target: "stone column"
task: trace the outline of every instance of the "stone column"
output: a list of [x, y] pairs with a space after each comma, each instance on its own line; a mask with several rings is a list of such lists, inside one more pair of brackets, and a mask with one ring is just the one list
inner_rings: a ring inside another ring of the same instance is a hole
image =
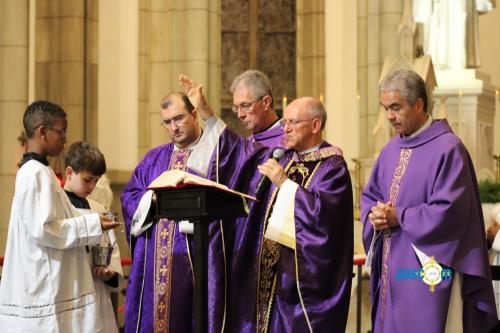
[[68, 114], [68, 143], [84, 139], [85, 123], [84, 109], [85, 105], [85, 86], [84, 82], [85, 60], [85, 0], [54, 0], [52, 1], [36, 1], [35, 70], [35, 99], [46, 99], [61, 105]]
[[21, 149], [17, 138], [23, 130], [22, 117], [28, 101], [28, 84], [29, 4], [28, 0], [11, 1], [7, 0], [0, 0], [0, 124], [0, 246], [0, 256], [4, 255], [10, 212], [14, 189], [15, 175], [17, 171], [17, 164], [21, 157]]
[[360, 142], [359, 112], [357, 104], [357, 63], [356, 59], [357, 51], [356, 43], [357, 37], [357, 28], [356, 23], [357, 7], [356, 2], [342, 1], [325, 1], [325, 31], [329, 31], [325, 36], [325, 62], [326, 88], [325, 101], [328, 117], [325, 129], [324, 138], [331, 143], [340, 146], [343, 150], [346, 161], [350, 164], [352, 158], [359, 156]]
[[149, 119], [149, 124], [142, 124], [141, 128], [149, 128], [148, 135], [148, 141], [142, 141], [140, 147], [142, 151], [167, 141], [166, 134], [160, 125], [159, 106], [162, 97], [172, 91], [179, 91], [178, 76], [183, 73], [204, 84], [204, 91], [212, 108], [217, 112], [220, 108], [221, 65], [220, 60], [221, 37], [220, 20], [220, 0], [188, 0], [184, 1], [152, 1], [141, 6], [141, 12], [139, 25], [141, 64], [146, 73], [141, 74], [141, 79], [149, 89], [140, 93], [141, 103], [141, 108], [147, 107], [147, 110], [141, 109], [139, 114], [148, 116], [144, 119]]
[[297, 28], [296, 33], [297, 37], [296, 46], [296, 89], [298, 97], [307, 96], [313, 96], [317, 98], [325, 96], [325, 14], [325, 0], [297, 0]]
[[397, 32], [400, 21], [401, 23], [403, 1], [385, 0], [358, 0], [357, 25], [358, 34], [357, 39], [358, 50], [357, 55], [357, 60], [358, 64], [357, 71], [357, 84], [359, 100], [360, 130], [360, 140], [359, 157], [372, 157], [374, 153], [374, 141], [371, 134], [377, 120], [379, 107], [379, 97], [378, 84], [381, 70], [384, 59], [388, 56], [397, 56], [399, 49], [399, 45], [397, 42]]

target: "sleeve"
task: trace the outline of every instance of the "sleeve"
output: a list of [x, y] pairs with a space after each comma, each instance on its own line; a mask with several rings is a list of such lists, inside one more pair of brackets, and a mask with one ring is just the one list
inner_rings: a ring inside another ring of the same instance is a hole
[[[37, 172], [33, 177], [25, 177], [23, 187], [19, 196], [20, 209], [19, 214], [21, 223], [23, 224], [26, 231], [39, 245], [57, 249], [61, 249], [92, 245], [99, 243], [102, 233], [98, 214], [94, 214], [65, 218], [65, 208], [60, 195], [57, 191], [51, 178], [43, 172]], [[68, 208], [72, 208], [68, 201]]]
[[148, 179], [146, 179], [148, 172], [145, 161], [144, 159], [135, 169], [129, 181], [123, 191], [121, 197], [122, 209], [125, 225], [126, 237], [130, 242], [131, 231], [134, 215], [135, 215], [140, 202], [147, 190], [147, 186], [149, 185]]
[[429, 170], [430, 175], [434, 177], [430, 191], [424, 202], [415, 206], [400, 206], [396, 201], [396, 209], [401, 230], [418, 249], [428, 255], [432, 254], [437, 261], [462, 272], [474, 275], [483, 275], [483, 272], [474, 272], [459, 263], [460, 261], [464, 262], [471, 256], [480, 261], [480, 252], [477, 248], [478, 242], [476, 237], [470, 237], [463, 239], [465, 235], [484, 235], [484, 224], [480, 221], [478, 192], [473, 168], [467, 153], [462, 145], [456, 143], [451, 150], [440, 155], [436, 170]]
[[281, 186], [276, 199], [271, 216], [270, 216], [267, 228], [264, 236], [269, 239], [295, 250], [295, 245], [296, 241], [295, 234], [294, 207], [295, 199], [295, 195], [299, 185], [288, 178]]
[[[347, 318], [347, 314], [351, 290], [353, 257], [353, 200], [351, 182], [349, 172], [343, 158], [336, 156], [324, 162], [323, 166], [317, 170], [312, 181], [310, 188], [299, 187], [296, 192], [294, 213], [295, 217], [296, 248], [295, 257], [297, 276], [297, 284], [307, 315], [310, 319], [313, 327], [331, 327], [335, 321], [339, 322]], [[324, 312], [331, 313], [334, 318], [325, 318]]]
[[376, 205], [377, 201], [384, 202], [381, 186], [382, 180], [380, 162], [383, 152], [382, 152], [375, 164], [368, 183], [362, 192], [361, 197], [361, 221], [363, 224], [363, 243], [365, 251], [368, 254], [376, 235], [372, 226], [368, 218], [372, 207]]

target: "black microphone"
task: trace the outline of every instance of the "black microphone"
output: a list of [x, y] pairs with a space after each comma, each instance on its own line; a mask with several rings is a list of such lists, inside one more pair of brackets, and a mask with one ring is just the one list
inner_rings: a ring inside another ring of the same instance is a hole
[[[261, 196], [264, 191], [270, 184], [270, 180], [267, 176], [263, 175], [262, 176], [257, 185], [256, 192], [255, 190], [255, 195], [258, 199]], [[284, 149], [279, 148], [275, 148], [273, 152], [271, 158], [279, 162], [279, 160], [283, 157], [284, 153]]]

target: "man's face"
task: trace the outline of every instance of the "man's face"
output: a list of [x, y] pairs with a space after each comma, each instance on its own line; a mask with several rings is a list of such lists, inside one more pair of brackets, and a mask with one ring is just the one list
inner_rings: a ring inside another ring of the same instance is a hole
[[313, 146], [313, 122], [319, 121], [319, 118], [310, 116], [304, 105], [300, 100], [296, 100], [289, 105], [284, 112], [282, 122], [285, 134], [286, 142], [287, 147], [301, 152], [310, 148]]
[[55, 118], [53, 121], [52, 126], [45, 126], [46, 129], [43, 140], [44, 144], [44, 149], [47, 156], [57, 156], [63, 151], [65, 143], [67, 142], [66, 138], [67, 122], [66, 116], [62, 118]]
[[172, 102], [168, 108], [161, 110], [161, 114], [162, 122], [172, 142], [179, 148], [185, 148], [198, 139], [199, 134], [200, 132], [196, 109], [191, 114], [186, 110], [183, 102], [180, 97], [172, 97]]
[[415, 104], [415, 106], [410, 106], [408, 102], [401, 95], [400, 91], [381, 91], [380, 104], [387, 112], [387, 118], [395, 130], [398, 134], [409, 135], [415, 132], [423, 124], [421, 119], [425, 120], [423, 108], [423, 101], [419, 98]]
[[94, 190], [100, 177], [93, 174], [87, 171], [82, 171], [77, 173], [70, 167], [66, 167], [66, 187], [68, 187], [70, 191], [77, 195], [78, 197], [85, 198]]
[[266, 129], [265, 123], [266, 117], [266, 108], [263, 100], [265, 96], [255, 96], [250, 90], [240, 85], [233, 93], [233, 105], [237, 107], [237, 116], [245, 128], [253, 133], [259, 133]]

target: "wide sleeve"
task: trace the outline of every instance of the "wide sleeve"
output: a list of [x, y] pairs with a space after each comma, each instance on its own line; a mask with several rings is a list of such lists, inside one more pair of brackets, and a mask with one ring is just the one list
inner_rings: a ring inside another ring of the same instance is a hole
[[122, 210], [125, 224], [125, 228], [127, 240], [130, 240], [132, 222], [137, 209], [142, 198], [147, 191], [147, 187], [149, 183], [147, 163], [146, 164], [144, 159], [136, 168], [124, 189], [121, 196]]
[[377, 201], [384, 202], [381, 186], [380, 161], [380, 156], [375, 164], [368, 183], [365, 187], [361, 195], [360, 205], [361, 211], [361, 221], [363, 224], [363, 243], [365, 251], [368, 255], [372, 241], [374, 230], [368, 218], [372, 207], [376, 205]]
[[[343, 158], [335, 156], [324, 162], [313, 176], [310, 188], [299, 187], [296, 192], [294, 213], [295, 217], [296, 248], [295, 255], [297, 274], [297, 282], [306, 312], [313, 327], [331, 327], [338, 325], [346, 325], [342, 321], [347, 318], [347, 311], [349, 304], [352, 276], [353, 254], [353, 200], [351, 182], [349, 172]], [[335, 314], [333, 318], [325, 318], [324, 313]]]
[[479, 205], [478, 191], [473, 168], [467, 153], [462, 145], [457, 144], [449, 151], [441, 154], [438, 159], [437, 166], [428, 171], [433, 178], [430, 192], [426, 201], [413, 206], [401, 206], [396, 202], [398, 220], [402, 231], [418, 249], [427, 255], [433, 255], [437, 261], [467, 274], [484, 276], [484, 269], [479, 265], [472, 266], [464, 264], [470, 260], [481, 262], [485, 249], [481, 248], [485, 245], [484, 227]]
[[51, 179], [50, 173], [46, 173], [43, 169], [39, 169], [34, 175], [26, 175], [23, 177], [21, 173], [22, 182], [16, 184], [16, 199], [20, 208], [18, 212], [19, 219], [25, 230], [35, 242], [42, 246], [59, 249], [63, 249], [98, 244], [102, 233], [98, 214], [94, 214], [65, 218], [72, 213], [72, 207], [68, 199], [65, 203], [65, 195], [62, 189], [58, 188], [56, 182]]

